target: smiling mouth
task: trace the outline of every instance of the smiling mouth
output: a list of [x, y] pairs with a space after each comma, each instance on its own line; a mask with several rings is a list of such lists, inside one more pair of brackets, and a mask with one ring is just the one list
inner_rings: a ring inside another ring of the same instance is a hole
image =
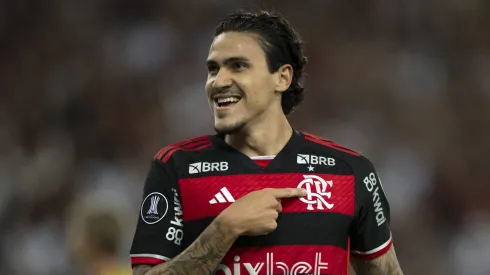
[[237, 103], [241, 100], [241, 97], [234, 96], [231, 96], [227, 97], [223, 97], [215, 98], [214, 101], [215, 107], [220, 108], [226, 108], [231, 107]]

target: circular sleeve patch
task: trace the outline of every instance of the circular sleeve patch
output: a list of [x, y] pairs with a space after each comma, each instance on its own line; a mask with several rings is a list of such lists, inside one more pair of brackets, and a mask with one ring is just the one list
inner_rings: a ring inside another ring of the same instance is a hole
[[168, 201], [166, 197], [162, 194], [158, 192], [153, 192], [148, 195], [143, 201], [141, 208], [141, 217], [144, 222], [148, 224], [153, 224], [157, 223], [164, 218], [168, 210]]

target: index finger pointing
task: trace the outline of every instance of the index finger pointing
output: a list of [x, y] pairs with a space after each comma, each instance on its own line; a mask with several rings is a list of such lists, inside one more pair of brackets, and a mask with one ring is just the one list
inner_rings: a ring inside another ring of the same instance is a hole
[[301, 188], [284, 188], [280, 189], [276, 189], [273, 191], [275, 191], [273, 195], [277, 198], [286, 198], [297, 197], [301, 197], [306, 195], [306, 190]]

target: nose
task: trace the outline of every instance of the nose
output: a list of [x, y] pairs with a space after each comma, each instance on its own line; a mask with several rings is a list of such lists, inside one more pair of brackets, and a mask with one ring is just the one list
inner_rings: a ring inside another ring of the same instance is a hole
[[231, 86], [232, 86], [232, 79], [230, 74], [227, 70], [223, 69], [221, 69], [217, 74], [213, 82], [213, 88], [227, 88]]

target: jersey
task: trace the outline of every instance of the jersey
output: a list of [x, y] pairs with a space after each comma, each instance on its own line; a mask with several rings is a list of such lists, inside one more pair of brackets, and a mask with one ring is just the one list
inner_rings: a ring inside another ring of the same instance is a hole
[[308, 191], [304, 197], [281, 200], [283, 208], [277, 220], [277, 229], [266, 236], [240, 236], [217, 267], [216, 274], [232, 275], [313, 274], [347, 275], [349, 256], [375, 258], [387, 252], [392, 242], [389, 226], [389, 206], [379, 178], [372, 163], [360, 154], [315, 135], [294, 131], [291, 138], [282, 150], [266, 165], [261, 165], [227, 144], [219, 135], [199, 137], [165, 147], [155, 156], [146, 180], [139, 218], [130, 253], [132, 264], [158, 264], [171, 259], [187, 248], [222, 211], [235, 201], [253, 191], [265, 188], [303, 188]]

